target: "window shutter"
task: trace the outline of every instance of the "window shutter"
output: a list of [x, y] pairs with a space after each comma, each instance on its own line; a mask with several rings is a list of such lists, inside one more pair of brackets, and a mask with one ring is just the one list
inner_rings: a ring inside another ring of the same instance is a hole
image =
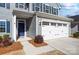
[[10, 33], [10, 21], [6, 21], [7, 27], [7, 33]]

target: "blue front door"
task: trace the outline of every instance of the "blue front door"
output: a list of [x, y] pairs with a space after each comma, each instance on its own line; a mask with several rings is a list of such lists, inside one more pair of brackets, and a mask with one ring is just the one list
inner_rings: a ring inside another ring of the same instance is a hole
[[19, 22], [18, 25], [18, 36], [21, 37], [19, 36], [24, 36], [24, 31], [25, 27], [24, 26], [24, 22]]

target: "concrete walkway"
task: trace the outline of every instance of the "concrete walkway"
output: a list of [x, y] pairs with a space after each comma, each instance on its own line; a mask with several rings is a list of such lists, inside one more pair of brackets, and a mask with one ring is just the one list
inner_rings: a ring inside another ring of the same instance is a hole
[[28, 38], [24, 40], [23, 39], [18, 40], [20, 41], [21, 40], [21, 42], [24, 47], [23, 49], [26, 55], [34, 55], [44, 53], [50, 51], [57, 50], [54, 48], [50, 47], [50, 45], [39, 47], [35, 47], [27, 41], [27, 39], [31, 40]]
[[79, 55], [79, 39], [71, 38], [57, 38], [59, 39], [55, 39], [49, 40], [47, 41], [50, 46], [56, 48], [56, 49], [61, 51], [65, 53], [65, 54], [72, 55]]

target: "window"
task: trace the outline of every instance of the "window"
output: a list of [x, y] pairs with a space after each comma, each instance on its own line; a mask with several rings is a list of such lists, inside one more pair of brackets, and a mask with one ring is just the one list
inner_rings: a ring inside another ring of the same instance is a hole
[[52, 13], [53, 15], [53, 11], [54, 11], [52, 6]]
[[19, 8], [26, 9], [30, 6], [29, 5], [28, 3], [17, 3], [15, 4], [16, 8]]
[[42, 3], [40, 3], [40, 9], [42, 13]]
[[3, 21], [0, 20], [0, 32], [3, 32], [10, 33], [10, 21], [9, 21], [3, 20], [5, 21], [1, 20]]
[[41, 22], [39, 22], [40, 27], [41, 26]]
[[33, 9], [32, 7], [33, 11], [41, 11], [41, 9], [42, 11], [41, 6], [42, 8], [41, 3], [33, 3]]
[[5, 3], [0, 3], [0, 7], [4, 7], [5, 9]]
[[45, 4], [43, 4], [43, 12], [45, 12]]
[[16, 8], [18, 8], [18, 3], [15, 4]]
[[32, 9], [34, 12], [34, 2], [32, 5]]
[[42, 25], [49, 25], [49, 22], [42, 22]]
[[60, 23], [58, 23], [58, 26], [62, 26], [62, 24]]
[[0, 21], [0, 32], [5, 32], [5, 21]]
[[51, 23], [52, 26], [56, 26], [56, 23]]
[[50, 5], [50, 13], [51, 15], [51, 10], [52, 10]]
[[9, 9], [10, 9], [10, 3], [6, 3], [6, 8]]
[[45, 11], [47, 13], [49, 13], [49, 9], [50, 11], [49, 6], [46, 5], [45, 8], [46, 6]]
[[5, 8], [10, 9], [10, 3], [0, 3], [0, 7], [4, 7]]
[[19, 3], [19, 8], [24, 8], [24, 3]]
[[67, 26], [67, 24], [63, 24], [63, 26]]
[[54, 12], [53, 10], [53, 14], [58, 15], [58, 9], [54, 8], [53, 7]]
[[56, 14], [56, 10], [57, 9], [53, 8], [53, 14], [57, 15]]
[[25, 3], [25, 9], [29, 8], [29, 3]]

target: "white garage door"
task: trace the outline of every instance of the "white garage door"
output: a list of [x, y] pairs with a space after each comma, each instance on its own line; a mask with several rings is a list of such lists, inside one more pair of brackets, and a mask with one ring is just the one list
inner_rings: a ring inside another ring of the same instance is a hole
[[61, 23], [49, 22], [43, 21], [42, 24], [42, 34], [45, 40], [48, 39], [58, 38], [63, 37], [68, 37], [68, 28], [67, 24]]

